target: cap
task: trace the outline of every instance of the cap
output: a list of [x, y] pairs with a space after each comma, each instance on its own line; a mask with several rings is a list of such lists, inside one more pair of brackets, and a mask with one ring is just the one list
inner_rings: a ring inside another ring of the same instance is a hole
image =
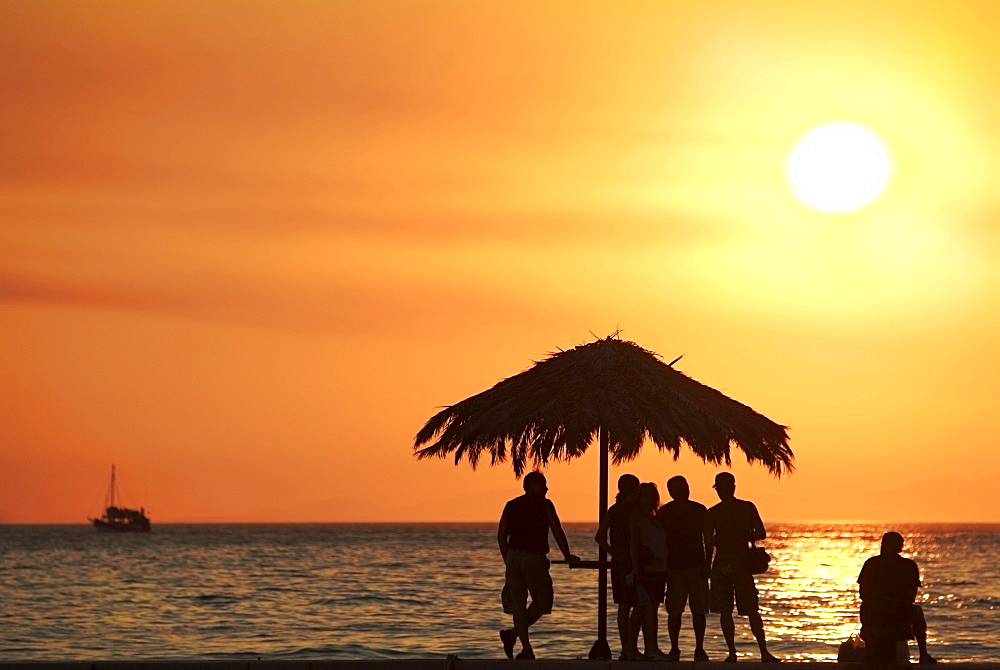
[[716, 475], [715, 480], [715, 484], [713, 484], [713, 488], [718, 488], [721, 483], [724, 486], [735, 486], [735, 478], [733, 474], [728, 472], [721, 472]]

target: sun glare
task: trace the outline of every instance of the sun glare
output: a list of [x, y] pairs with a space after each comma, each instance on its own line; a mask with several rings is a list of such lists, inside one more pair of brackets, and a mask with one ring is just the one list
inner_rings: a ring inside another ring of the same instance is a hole
[[883, 190], [891, 171], [891, 163], [883, 144], [873, 132], [857, 124], [840, 122], [827, 124], [814, 129], [798, 142], [788, 160], [788, 175], [793, 191], [802, 202], [813, 208], [827, 212], [842, 213], [854, 211], [871, 203]]

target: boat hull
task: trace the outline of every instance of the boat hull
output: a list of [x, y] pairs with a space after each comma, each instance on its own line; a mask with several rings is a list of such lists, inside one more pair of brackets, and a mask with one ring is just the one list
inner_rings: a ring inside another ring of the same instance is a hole
[[147, 532], [151, 532], [151, 526], [148, 520], [144, 522], [132, 523], [125, 524], [121, 523], [108, 522], [100, 519], [93, 519], [92, 522], [95, 528], [98, 532], [115, 533], [124, 533]]

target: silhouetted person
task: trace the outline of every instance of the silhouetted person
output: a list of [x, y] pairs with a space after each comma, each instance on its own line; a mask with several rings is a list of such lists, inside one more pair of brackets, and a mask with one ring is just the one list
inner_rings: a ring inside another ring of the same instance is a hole
[[895, 664], [897, 660], [897, 643], [916, 637], [920, 664], [935, 664], [936, 660], [928, 654], [926, 644], [926, 632], [927, 628], [922, 609], [914, 603], [920, 585], [919, 568], [913, 560], [899, 556], [905, 542], [899, 533], [889, 532], [882, 536], [880, 555], [867, 559], [858, 578], [862, 602], [860, 616], [862, 625], [861, 636], [865, 642], [867, 663]]
[[[501, 630], [500, 636], [507, 658], [513, 658], [513, 648], [516, 640], [521, 640], [522, 648], [517, 659], [533, 659], [534, 655], [529, 638], [529, 628], [544, 614], [551, 613], [553, 602], [553, 587], [549, 571], [549, 561], [546, 556], [549, 550], [548, 539], [550, 530], [566, 561], [579, 561], [578, 557], [570, 553], [568, 542], [553, 504], [546, 496], [548, 489], [545, 476], [538, 472], [531, 472], [524, 477], [523, 484], [525, 494], [507, 502], [499, 523], [497, 541], [506, 566], [502, 600], [504, 612], [512, 615], [513, 629]], [[531, 606], [526, 604], [530, 592]]]
[[748, 617], [751, 630], [759, 646], [762, 662], [776, 662], [780, 660], [767, 652], [764, 628], [759, 610], [758, 595], [753, 576], [747, 562], [751, 542], [764, 539], [767, 533], [754, 503], [735, 498], [736, 481], [731, 473], [723, 472], [716, 475], [714, 487], [720, 499], [719, 503], [706, 511], [704, 538], [707, 553], [715, 555], [711, 565], [711, 583], [710, 590], [711, 610], [720, 614], [721, 627], [730, 653], [725, 662], [736, 662], [735, 627], [733, 616], [734, 599], [738, 614]]
[[[637, 638], [631, 637], [631, 632], [638, 632], [638, 615], [636, 611], [636, 594], [634, 581], [630, 584], [627, 579], [632, 571], [630, 544], [630, 526], [631, 516], [635, 508], [640, 482], [636, 476], [624, 473], [618, 480], [618, 492], [615, 503], [608, 509], [595, 537], [596, 542], [611, 556], [611, 580], [613, 600], [618, 606], [617, 615], [617, 623], [621, 646], [620, 660], [642, 660], [637, 648]], [[608, 539], [610, 532], [610, 544]]]
[[667, 582], [665, 604], [668, 617], [668, 630], [671, 642], [671, 649], [667, 656], [674, 661], [680, 660], [679, 636], [682, 625], [682, 615], [686, 605], [690, 606], [696, 646], [693, 661], [709, 661], [708, 656], [703, 647], [706, 628], [706, 616], [709, 610], [709, 564], [704, 543], [706, 506], [689, 499], [690, 489], [687, 480], [682, 476], [675, 476], [667, 481], [667, 488], [672, 500], [661, 507], [656, 515], [666, 533], [667, 549]]
[[[657, 631], [657, 610], [664, 597], [666, 580], [667, 558], [666, 535], [656, 516], [660, 499], [658, 489], [654, 483], [641, 483], [639, 489], [636, 506], [631, 519], [630, 530], [632, 575], [636, 588], [636, 608], [642, 629], [644, 645], [643, 659], [653, 661], [667, 661], [667, 656], [658, 648]], [[630, 639], [637, 639], [639, 631], [630, 632]]]

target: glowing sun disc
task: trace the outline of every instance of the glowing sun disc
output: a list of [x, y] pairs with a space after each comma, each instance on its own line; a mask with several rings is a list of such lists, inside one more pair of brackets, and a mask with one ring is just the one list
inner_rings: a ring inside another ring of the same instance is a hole
[[788, 160], [788, 174], [794, 193], [806, 205], [823, 211], [840, 213], [854, 211], [872, 202], [883, 191], [891, 171], [891, 162], [883, 144], [875, 134], [862, 126], [852, 123], [840, 122], [823, 125], [809, 132], [795, 147]]

